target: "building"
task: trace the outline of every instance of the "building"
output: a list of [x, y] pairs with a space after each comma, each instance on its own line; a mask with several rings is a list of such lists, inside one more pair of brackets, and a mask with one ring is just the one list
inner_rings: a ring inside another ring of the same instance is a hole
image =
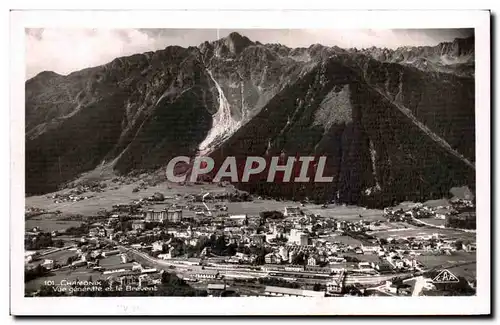
[[476, 250], [476, 245], [477, 244], [473, 243], [464, 244], [466, 243], [462, 244], [462, 246], [463, 250], [464, 250], [468, 252], [475, 252]]
[[70, 265], [74, 267], [78, 267], [82, 266], [87, 265], [87, 262], [83, 260], [78, 260], [76, 261], [75, 261]]
[[182, 219], [182, 210], [180, 209], [177, 209], [173, 210], [168, 210], [167, 213], [167, 221], [173, 223], [177, 223], [181, 221]]
[[207, 293], [210, 295], [219, 295], [226, 290], [226, 285], [222, 283], [223, 284], [215, 283], [211, 283], [207, 285]]
[[120, 256], [121, 260], [121, 264], [122, 263], [124, 264], [129, 262], [129, 258], [128, 258], [127, 254], [121, 254]]
[[365, 254], [368, 253], [378, 253], [381, 249], [380, 245], [376, 244], [362, 244], [361, 249]]
[[287, 217], [298, 217], [302, 215], [300, 208], [296, 207], [285, 207], [284, 212], [284, 216]]
[[317, 264], [317, 260], [315, 256], [311, 255], [307, 260], [307, 265], [310, 266], [316, 266]]
[[118, 250], [110, 250], [112, 251], [108, 251], [102, 252], [102, 256], [105, 257], [106, 257], [119, 254], [121, 252]]
[[210, 280], [217, 279], [219, 275], [219, 272], [215, 270], [209, 270], [199, 269], [201, 270], [192, 271], [194, 272], [190, 273], [191, 277], [192, 277], [199, 280]]
[[135, 220], [137, 221], [133, 221], [132, 225], [132, 229], [135, 230], [144, 230], [145, 228], [145, 223], [143, 221]]
[[307, 234], [303, 233], [301, 233], [299, 237], [299, 239], [298, 244], [302, 246], [307, 246], [309, 243], [309, 236]]
[[49, 259], [45, 259], [43, 263], [42, 262], [41, 266], [48, 270], [50, 270], [54, 268], [54, 260]]
[[126, 274], [120, 275], [116, 277], [116, 281], [120, 284], [120, 286], [126, 287], [129, 286], [136, 287], [141, 285], [139, 278], [136, 274], [128, 273]]
[[241, 226], [245, 225], [247, 223], [248, 219], [247, 215], [245, 214], [241, 215], [233, 215], [229, 216], [229, 223], [234, 225]]
[[150, 209], [143, 213], [145, 221], [146, 222], [150, 223], [151, 222], [155, 222], [162, 223], [165, 218], [165, 210], [157, 211], [155, 211], [151, 209]]
[[169, 210], [165, 209], [157, 211], [151, 209], [143, 213], [146, 222], [151, 223], [149, 222], [163, 223], [167, 222], [176, 223], [180, 222], [182, 219], [182, 211], [181, 209], [177, 209]]
[[265, 263], [270, 264], [280, 264], [282, 261], [282, 259], [280, 255], [274, 253], [270, 253], [266, 255], [265, 256]]
[[265, 295], [270, 296], [280, 296], [285, 297], [283, 296], [292, 297], [324, 297], [326, 292], [322, 291], [317, 291], [297, 289], [288, 288], [271, 286], [266, 286], [264, 292]]
[[279, 249], [279, 254], [281, 257], [283, 261], [288, 261], [288, 249], [287, 251], [286, 247], [282, 246]]
[[155, 241], [157, 242], [152, 243], [152, 250], [153, 252], [158, 251], [163, 251], [163, 246], [165, 244], [161, 241]]
[[346, 274], [345, 269], [342, 269], [338, 274], [338, 276], [331, 281], [326, 284], [326, 290], [328, 294], [341, 294], [344, 288], [344, 283]]
[[388, 273], [392, 272], [392, 265], [387, 262], [380, 262], [376, 263], [372, 262], [372, 267], [380, 273]]
[[296, 251], [292, 250], [289, 253], [289, 263], [293, 263], [294, 260], [297, 254]]
[[254, 243], [258, 245], [262, 245], [265, 241], [266, 236], [263, 234], [255, 234], [250, 236], [250, 240]]
[[309, 239], [308, 235], [296, 229], [291, 229], [290, 231], [290, 235], [288, 239], [288, 241], [290, 244], [294, 244], [302, 246], [307, 246], [308, 244]]

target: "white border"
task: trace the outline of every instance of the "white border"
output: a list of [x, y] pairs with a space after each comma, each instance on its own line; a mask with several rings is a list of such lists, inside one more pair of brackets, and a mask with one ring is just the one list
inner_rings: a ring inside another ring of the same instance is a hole
[[[490, 35], [490, 17], [488, 11], [233, 11], [170, 11], [11, 11], [11, 80], [11, 301], [11, 314], [16, 315], [239, 315], [423, 315], [486, 314], [491, 313], [490, 244]], [[478, 220], [477, 235], [477, 297], [437, 297], [399, 298], [376, 297], [319, 299], [309, 298], [173, 298], [168, 297], [86, 298], [25, 298], [23, 276], [24, 192], [24, 52], [24, 27], [153, 28], [300, 28], [317, 29], [378, 28], [475, 28], [476, 56], [476, 140], [477, 216]]]

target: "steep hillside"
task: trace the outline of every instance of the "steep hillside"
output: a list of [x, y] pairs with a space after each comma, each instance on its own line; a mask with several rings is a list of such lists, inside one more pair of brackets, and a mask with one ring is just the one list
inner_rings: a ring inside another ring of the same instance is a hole
[[[245, 156], [275, 156], [283, 153], [287, 156], [327, 156], [326, 175], [334, 177], [334, 182], [326, 184], [281, 183], [267, 184], [266, 173], [247, 184], [240, 184], [241, 188], [269, 195], [299, 198], [310, 197], [325, 200], [335, 199], [338, 193], [339, 199], [344, 202], [382, 206], [395, 201], [413, 199], [422, 200], [447, 193], [450, 188], [458, 184], [473, 184], [475, 172], [472, 164], [467, 164], [428, 134], [374, 85], [367, 82], [362, 71], [352, 69], [333, 58], [322, 63], [296, 83], [288, 87], [269, 102], [267, 106], [251, 121], [241, 129], [217, 151], [212, 154], [220, 164], [224, 156], [237, 156], [241, 171]], [[300, 170], [300, 164], [295, 171]]]
[[[103, 164], [111, 164], [116, 172], [122, 174], [138, 170], [154, 170], [165, 166], [173, 156], [212, 155], [219, 163], [230, 154], [242, 159], [251, 155], [301, 155], [328, 156], [326, 174], [334, 176], [334, 182], [327, 184], [274, 184], [254, 179], [250, 184], [239, 184], [243, 188], [272, 195], [298, 198], [305, 196], [325, 200], [336, 197], [350, 203], [383, 204], [393, 200], [425, 198], [446, 194], [452, 186], [468, 185], [474, 188], [474, 78], [458, 73], [429, 72], [393, 59], [374, 59], [374, 51], [368, 53], [318, 45], [294, 49], [278, 44], [260, 44], [233, 32], [227, 37], [211, 43], [206, 42], [197, 47], [184, 48], [172, 46], [163, 50], [119, 58], [105, 65], [76, 72], [65, 76], [46, 71], [26, 82], [26, 189], [28, 194], [51, 192], [80, 174]], [[473, 52], [450, 46], [445, 52], [472, 56]], [[435, 50], [423, 49], [412, 54], [427, 59]]]

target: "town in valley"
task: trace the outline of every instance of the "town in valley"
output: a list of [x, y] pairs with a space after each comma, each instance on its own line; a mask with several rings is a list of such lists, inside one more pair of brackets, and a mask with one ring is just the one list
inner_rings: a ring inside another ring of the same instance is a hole
[[125, 296], [129, 295], [186, 296], [295, 296], [304, 297], [474, 295], [476, 283], [475, 201], [468, 190], [458, 189], [452, 197], [420, 203], [406, 202], [380, 210], [329, 202], [289, 201], [252, 195], [224, 182], [217, 183], [203, 182], [177, 184], [155, 181], [153, 176], [145, 174], [134, 177], [119, 176], [105, 181], [83, 180], [70, 184], [60, 191], [47, 195], [28, 197], [26, 202], [25, 263], [25, 296]]

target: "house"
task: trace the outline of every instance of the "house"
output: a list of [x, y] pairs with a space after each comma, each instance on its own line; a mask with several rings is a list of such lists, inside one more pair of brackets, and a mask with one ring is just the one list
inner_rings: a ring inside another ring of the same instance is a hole
[[308, 245], [309, 237], [308, 235], [302, 232], [297, 229], [291, 229], [290, 232], [289, 239], [288, 237], [288, 242], [291, 244], [295, 244], [303, 246], [307, 246]]
[[91, 258], [91, 253], [85, 252], [81, 254], [81, 261], [87, 261], [91, 260], [92, 256]]
[[307, 261], [307, 265], [310, 266], [316, 266], [317, 264], [317, 258], [314, 256], [312, 255], [308, 257]]
[[164, 243], [161, 241], [155, 241], [157, 242], [152, 243], [152, 250], [153, 252], [158, 251], [163, 251], [163, 249]]
[[467, 244], [462, 244], [463, 251], [464, 250], [468, 252], [475, 252], [476, 250], [476, 244], [469, 243]]
[[50, 270], [54, 268], [54, 260], [49, 259], [45, 259], [43, 263], [42, 262], [41, 266], [48, 270]]
[[411, 285], [403, 283], [394, 283], [391, 281], [386, 281], [385, 286], [385, 290], [391, 293], [398, 295], [411, 295], [412, 291], [412, 289]]
[[102, 256], [105, 257], [106, 257], [119, 254], [121, 252], [118, 250], [112, 250], [110, 251], [106, 251], [102, 252]]
[[161, 282], [161, 274], [157, 273], [152, 273], [154, 274], [142, 274], [137, 277], [138, 279], [138, 286], [141, 287], [145, 287], [154, 285], [162, 283]]
[[392, 272], [392, 266], [387, 262], [376, 262], [378, 263], [372, 262], [372, 267], [380, 273], [388, 273]]
[[376, 244], [362, 244], [361, 249], [365, 254], [368, 253], [378, 253], [381, 249], [380, 245]]
[[73, 267], [78, 267], [82, 266], [87, 265], [87, 262], [83, 260], [77, 260], [79, 261], [75, 261], [70, 265]]
[[285, 207], [284, 212], [284, 216], [287, 217], [297, 217], [301, 216], [301, 211], [299, 207]]
[[359, 261], [358, 266], [359, 271], [364, 272], [371, 272], [373, 269], [370, 263], [368, 262], [360, 262]]
[[339, 294], [342, 292], [343, 286], [336, 281], [337, 280], [332, 280], [326, 284], [327, 292], [327, 293], [332, 294]]
[[97, 228], [91, 228], [89, 231], [89, 237], [97, 237], [99, 234], [99, 229]]
[[140, 286], [141, 283], [138, 276], [137, 275], [130, 272], [127, 272], [127, 273], [119, 275], [116, 277], [116, 281], [121, 285], [119, 286], [128, 287], [135, 287]]
[[121, 263], [124, 264], [128, 263], [129, 262], [129, 258], [127, 254], [124, 253], [120, 255]]
[[266, 255], [265, 256], [265, 263], [268, 264], [280, 264], [282, 261], [282, 259], [280, 255], [275, 253], [270, 253]]
[[265, 237], [267, 237], [263, 234], [253, 234], [255, 235], [251, 235], [250, 238], [251, 242], [252, 242], [258, 245], [262, 245], [265, 241]]
[[230, 215], [227, 221], [229, 221], [225, 223], [233, 225], [242, 226], [246, 224], [248, 219], [247, 215], [245, 214], [241, 215]]
[[132, 222], [132, 229], [136, 231], [139, 230], [144, 230], [145, 228], [145, 222], [140, 220], [136, 220]]
[[207, 285], [207, 291], [209, 295], [219, 295], [226, 290], [226, 284], [212, 283], [211, 283]]

